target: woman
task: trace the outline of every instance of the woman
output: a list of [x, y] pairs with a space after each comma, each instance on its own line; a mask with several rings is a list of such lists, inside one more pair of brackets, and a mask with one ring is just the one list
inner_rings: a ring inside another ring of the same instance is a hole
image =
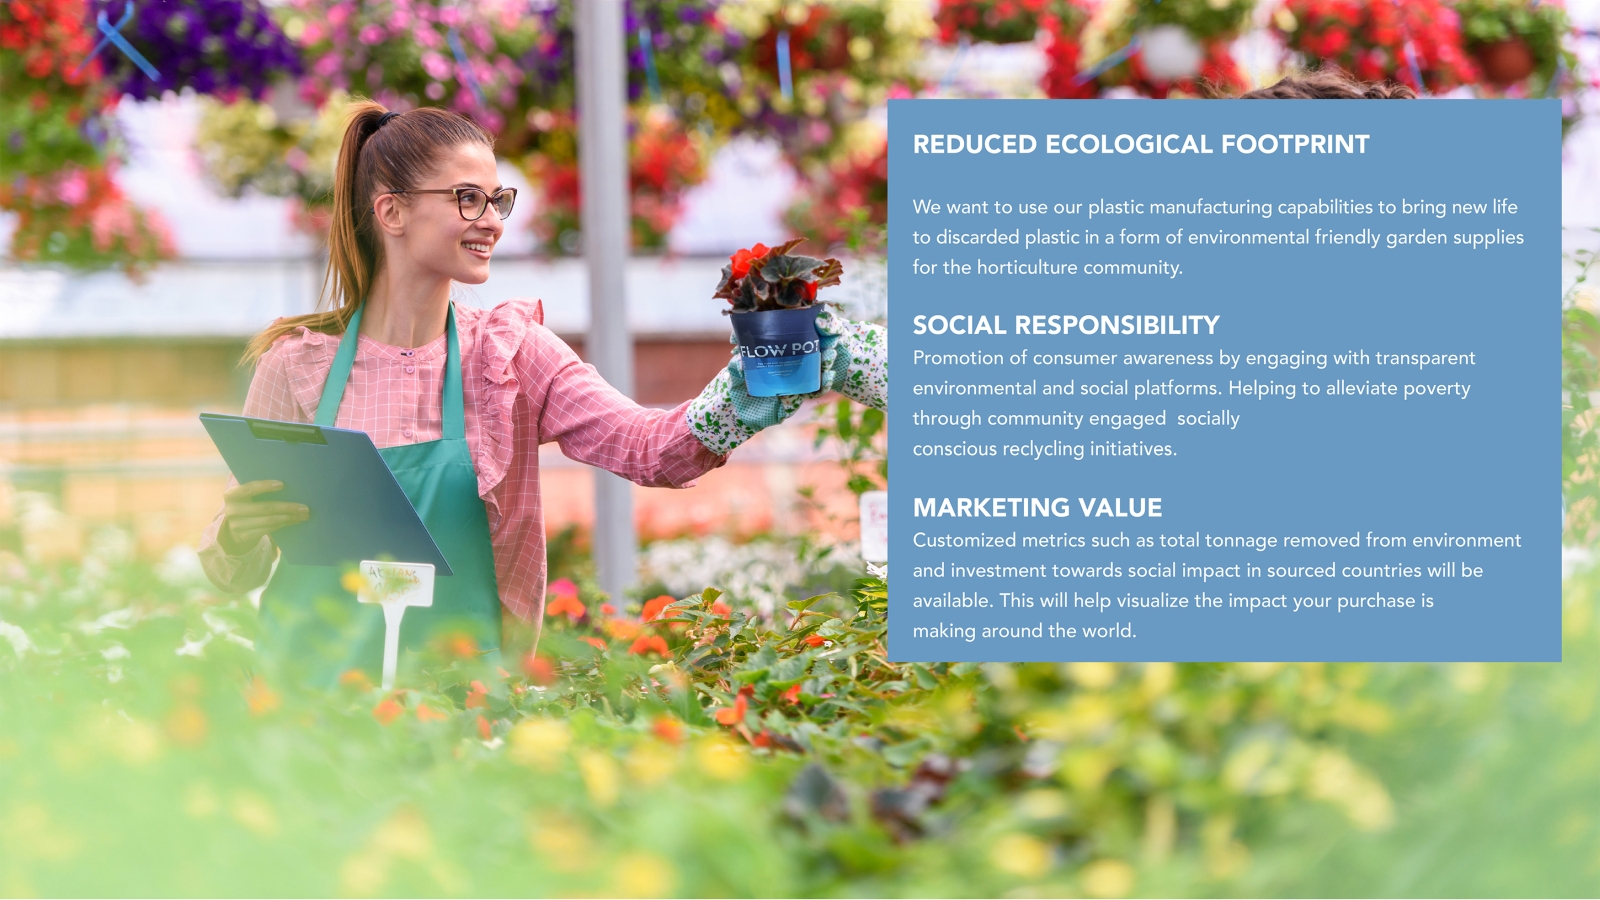
[[[643, 409], [615, 391], [544, 326], [538, 301], [511, 301], [486, 311], [451, 304], [451, 283], [483, 284], [516, 195], [499, 184], [491, 135], [462, 115], [428, 107], [397, 114], [369, 101], [354, 105], [338, 156], [326, 283], [333, 310], [279, 320], [251, 341], [245, 359], [258, 363], [243, 411], [246, 416], [363, 430], [370, 435], [452, 565], [454, 576], [437, 581], [433, 606], [407, 612], [401, 646], [414, 651], [445, 630], [466, 632], [482, 650], [500, 647], [502, 624], [531, 621], [534, 640], [543, 610], [546, 567], [538, 472], [538, 445], [556, 440], [568, 456], [649, 486], [686, 487], [756, 431], [790, 415], [804, 398], [759, 401], [745, 393], [737, 358], [694, 400], [673, 410]], [[377, 671], [385, 628], [379, 607], [357, 604], [335, 568], [279, 564], [270, 533], [316, 515], [314, 508], [269, 499], [279, 482], [229, 484], [223, 509], [201, 540], [204, 570], [219, 589], [241, 593], [268, 584], [261, 597], [259, 646], [267, 664], [290, 664], [294, 680], [327, 685], [352, 668]], [[818, 320], [826, 344], [823, 384], [881, 407], [886, 377], [886, 341], [882, 328], [851, 323], [825, 312]]]

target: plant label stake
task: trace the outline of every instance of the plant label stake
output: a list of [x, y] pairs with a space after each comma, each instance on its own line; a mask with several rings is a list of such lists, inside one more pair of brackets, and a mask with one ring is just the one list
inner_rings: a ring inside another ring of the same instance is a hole
[[358, 566], [363, 581], [357, 598], [360, 603], [379, 603], [383, 608], [386, 626], [382, 675], [382, 690], [393, 690], [396, 671], [401, 625], [406, 607], [432, 607], [435, 570], [433, 564], [404, 563], [364, 560]]

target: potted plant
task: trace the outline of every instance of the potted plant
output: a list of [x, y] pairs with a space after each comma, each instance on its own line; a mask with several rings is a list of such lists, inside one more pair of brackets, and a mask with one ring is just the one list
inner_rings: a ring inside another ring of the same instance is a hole
[[789, 253], [805, 239], [797, 238], [770, 249], [761, 243], [733, 254], [713, 297], [727, 300], [748, 392], [757, 398], [811, 393], [821, 389], [821, 338], [814, 324], [822, 306], [817, 303], [818, 289], [840, 283], [843, 268], [837, 259], [821, 259]]

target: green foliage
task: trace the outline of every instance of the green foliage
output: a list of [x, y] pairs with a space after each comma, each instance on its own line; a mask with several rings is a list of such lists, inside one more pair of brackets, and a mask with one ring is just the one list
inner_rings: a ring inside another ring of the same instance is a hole
[[1568, 585], [1567, 662], [1560, 666], [920, 664], [887, 659], [886, 584], [864, 579], [848, 594], [794, 600], [774, 622], [759, 621], [718, 591], [650, 601], [645, 614], [602, 610], [593, 597], [550, 617], [539, 656], [502, 678], [491, 663], [441, 654], [390, 696], [355, 678], [330, 696], [261, 681], [249, 643], [254, 616], [249, 604], [134, 564], [92, 556], [76, 567], [43, 571], [0, 561], [0, 894], [832, 895], [1314, 893], [1594, 893], [1600, 745], [1593, 575]]
[[1595, 351], [1600, 345], [1600, 321], [1596, 317], [1595, 289], [1588, 283], [1589, 271], [1596, 259], [1593, 248], [1579, 248], [1566, 256], [1575, 269], [1575, 276], [1562, 297], [1562, 484], [1567, 516], [1566, 527], [1568, 539], [1583, 545], [1591, 545], [1600, 534], [1600, 433], [1596, 429], [1596, 414], [1591, 396], [1600, 384], [1600, 370]]
[[843, 397], [818, 408], [815, 442], [819, 447], [830, 438], [837, 440], [841, 446], [839, 461], [847, 473], [847, 487], [858, 496], [866, 491], [887, 489], [888, 475], [886, 416], [882, 411], [863, 406]]

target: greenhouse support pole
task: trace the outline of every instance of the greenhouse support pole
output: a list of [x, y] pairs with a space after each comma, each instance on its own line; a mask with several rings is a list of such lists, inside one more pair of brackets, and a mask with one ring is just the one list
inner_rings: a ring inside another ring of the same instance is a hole
[[[623, 0], [583, 0], [574, 4], [579, 132], [582, 241], [588, 269], [591, 319], [585, 344], [587, 357], [605, 379], [621, 393], [633, 394], [633, 346], [627, 318], [625, 276], [630, 247], [626, 105], [626, 71]], [[599, 469], [595, 474], [595, 519], [593, 549], [600, 587], [617, 600], [636, 578], [636, 547], [630, 482]]]

